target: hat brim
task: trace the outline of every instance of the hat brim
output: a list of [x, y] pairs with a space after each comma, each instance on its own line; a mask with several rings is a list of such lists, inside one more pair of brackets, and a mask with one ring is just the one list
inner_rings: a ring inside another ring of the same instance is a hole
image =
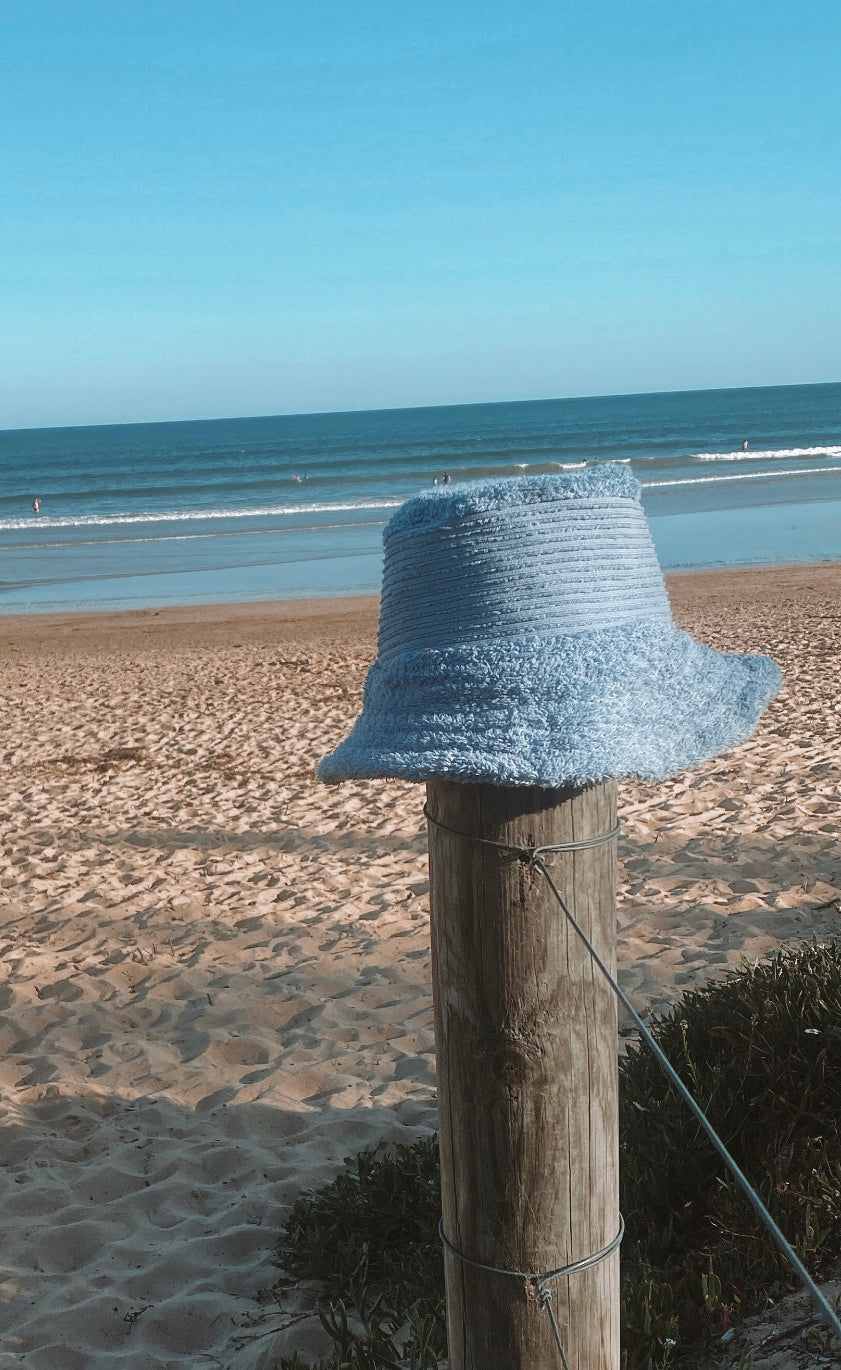
[[347, 739], [318, 766], [318, 776], [327, 783], [352, 778], [440, 779], [552, 788], [599, 781], [611, 777], [656, 780], [696, 766], [751, 735], [766, 705], [781, 686], [777, 664], [764, 656], [723, 654], [701, 644], [672, 625], [629, 625], [594, 633], [493, 641], [447, 649], [409, 652], [371, 667], [366, 684], [363, 710]]

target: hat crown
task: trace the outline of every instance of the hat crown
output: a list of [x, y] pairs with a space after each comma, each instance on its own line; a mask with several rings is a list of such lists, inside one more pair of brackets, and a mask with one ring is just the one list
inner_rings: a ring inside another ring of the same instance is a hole
[[547, 477], [472, 482], [459, 487], [427, 492], [404, 505], [387, 528], [378, 651], [381, 661], [407, 651], [438, 649], [478, 642], [597, 631], [632, 623], [671, 622], [670, 609], [654, 547], [639, 499], [639, 485], [625, 468], [614, 465]]

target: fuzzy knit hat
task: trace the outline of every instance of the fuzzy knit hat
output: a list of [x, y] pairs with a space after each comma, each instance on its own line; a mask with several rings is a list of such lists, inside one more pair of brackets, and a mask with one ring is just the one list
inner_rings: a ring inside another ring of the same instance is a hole
[[560, 475], [479, 481], [428, 490], [402, 506], [387, 526], [377, 660], [367, 676], [363, 709], [350, 734], [318, 767], [321, 780], [398, 776], [408, 780], [446, 779], [553, 788], [617, 777], [657, 779], [694, 766], [749, 736], [782, 681], [777, 666], [765, 656], [720, 654], [675, 627], [657, 557], [640, 501], [640, 486], [623, 464], [605, 464]]

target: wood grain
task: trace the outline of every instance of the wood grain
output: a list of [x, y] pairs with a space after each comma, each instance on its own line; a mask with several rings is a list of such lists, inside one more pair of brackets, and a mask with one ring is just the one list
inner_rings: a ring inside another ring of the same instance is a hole
[[[618, 1231], [617, 1023], [614, 996], [559, 908], [544, 877], [519, 856], [476, 842], [476, 837], [528, 847], [573, 841], [610, 831], [616, 823], [616, 782], [563, 791], [433, 782], [427, 786], [430, 817], [467, 837], [456, 836], [430, 822], [429, 853], [444, 1229], [451, 1242], [470, 1259], [508, 1270], [539, 1272], [566, 1265], [608, 1245]], [[446, 1253], [448, 1327], [451, 1370], [555, 1370], [561, 1365], [548, 1317], [527, 1282], [478, 1270]], [[570, 1370], [619, 1370], [618, 1253], [591, 1271], [555, 1281], [555, 1304]], [[582, 852], [551, 854], [546, 861], [565, 899], [606, 963], [615, 969], [615, 843]]]

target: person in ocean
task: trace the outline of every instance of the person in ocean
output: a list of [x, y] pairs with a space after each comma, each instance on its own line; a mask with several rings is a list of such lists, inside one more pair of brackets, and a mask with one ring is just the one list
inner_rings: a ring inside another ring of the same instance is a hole
[[442, 483], [445, 485], [449, 485], [451, 482], [451, 478], [449, 472], [444, 472], [442, 479]]
[[747, 452], [749, 445], [749, 441], [746, 437], [742, 442], [742, 450]]
[[32, 507], [33, 511], [36, 515], [40, 513], [40, 498], [37, 496], [33, 498]]

